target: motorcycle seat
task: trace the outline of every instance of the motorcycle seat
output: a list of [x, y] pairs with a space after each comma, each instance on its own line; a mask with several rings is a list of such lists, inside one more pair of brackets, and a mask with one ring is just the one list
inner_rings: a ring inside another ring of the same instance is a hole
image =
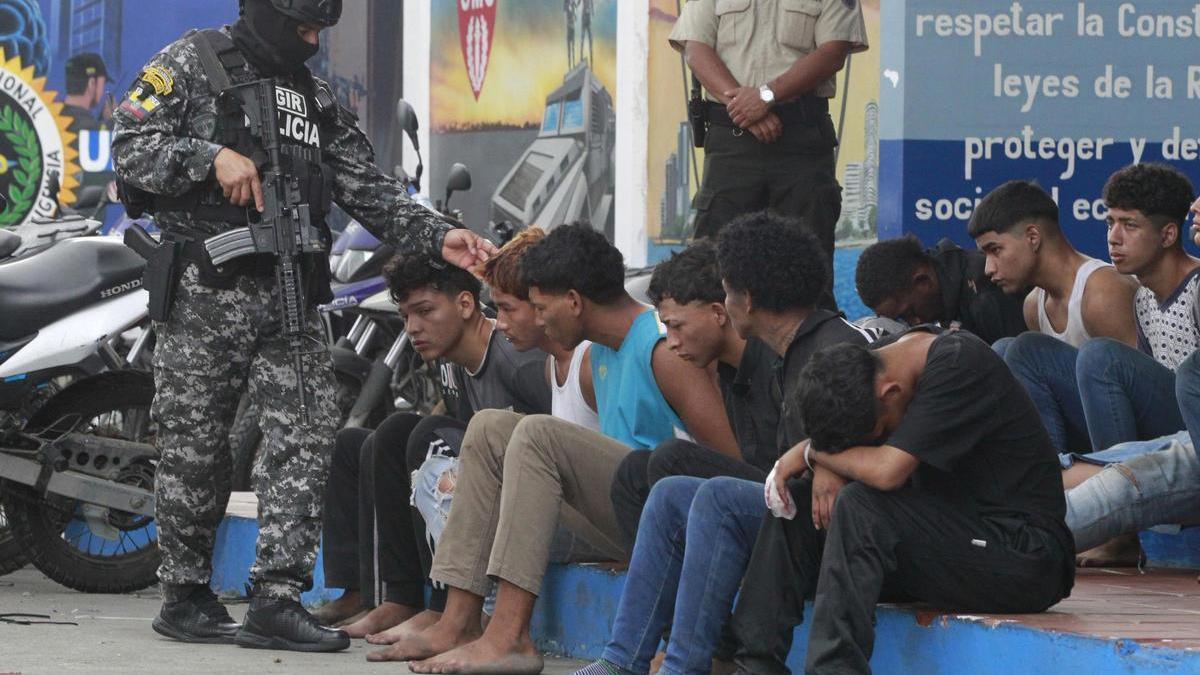
[[0, 260], [11, 256], [21, 245], [23, 240], [20, 236], [5, 229], [0, 229]]
[[144, 260], [118, 240], [89, 237], [63, 241], [38, 254], [0, 266], [0, 339], [13, 339], [30, 334], [78, 310], [139, 287], [145, 264]]

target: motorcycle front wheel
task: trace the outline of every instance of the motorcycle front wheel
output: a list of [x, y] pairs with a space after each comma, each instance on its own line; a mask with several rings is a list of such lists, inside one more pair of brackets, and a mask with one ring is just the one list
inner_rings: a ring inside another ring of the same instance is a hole
[[[49, 578], [72, 589], [92, 593], [121, 593], [143, 589], [155, 583], [160, 557], [154, 518], [98, 506], [60, 495], [42, 497], [27, 487], [7, 483], [0, 497], [15, 539], [31, 554], [33, 564]], [[149, 414], [155, 389], [150, 373], [130, 370], [104, 373], [70, 387], [42, 408], [28, 426], [42, 430], [46, 438], [65, 431], [64, 423], [75, 432], [152, 444], [155, 437]], [[122, 466], [114, 478], [118, 482], [153, 491], [155, 463], [151, 457]]]

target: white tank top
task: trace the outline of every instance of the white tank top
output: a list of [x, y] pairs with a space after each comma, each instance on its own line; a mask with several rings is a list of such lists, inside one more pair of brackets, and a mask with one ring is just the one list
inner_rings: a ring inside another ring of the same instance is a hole
[[588, 404], [581, 391], [580, 372], [583, 359], [591, 345], [588, 340], [579, 344], [573, 352], [566, 380], [562, 386], [558, 386], [556, 360], [551, 356], [552, 415], [594, 431], [599, 431], [600, 427], [598, 415]]
[[1067, 324], [1065, 330], [1061, 332], [1055, 331], [1045, 309], [1046, 296], [1044, 289], [1038, 287], [1036, 299], [1039, 332], [1049, 335], [1076, 347], [1091, 338], [1084, 325], [1082, 311], [1082, 301], [1087, 280], [1097, 270], [1111, 265], [1100, 260], [1088, 258], [1078, 269], [1068, 301], [1067, 312]]

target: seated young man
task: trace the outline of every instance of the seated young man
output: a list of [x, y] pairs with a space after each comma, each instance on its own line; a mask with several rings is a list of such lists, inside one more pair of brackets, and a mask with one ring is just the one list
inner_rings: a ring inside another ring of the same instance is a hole
[[1110, 339], [1093, 339], [1080, 348], [1076, 366], [1077, 386], [1093, 448], [1099, 450], [1130, 441], [1153, 439], [1180, 431], [1185, 427], [1175, 396], [1175, 368], [1200, 346], [1200, 261], [1184, 251], [1185, 222], [1194, 193], [1190, 180], [1181, 172], [1165, 165], [1137, 164], [1113, 173], [1102, 192], [1108, 210], [1108, 251], [1118, 272], [1135, 277], [1141, 284], [1134, 298], [1139, 342], [1137, 349]]
[[874, 351], [855, 345], [835, 345], [813, 356], [798, 385], [798, 411], [811, 438], [783, 456], [767, 489], [794, 504], [808, 504], [814, 497], [814, 483], [804, 480], [785, 482], [809, 469], [828, 470], [850, 482], [838, 492], [828, 517], [768, 518], [760, 532], [735, 613], [734, 629], [742, 645], [738, 667], [753, 673], [783, 673], [793, 627], [801, 622], [805, 599], [815, 595], [806, 659], [805, 672], [868, 672], [874, 639], [874, 609], [884, 591], [952, 611], [1022, 613], [1043, 611], [1068, 595], [1074, 579], [1073, 541], [1064, 521], [1065, 505], [1056, 455], [1031, 400], [995, 352], [975, 336], [956, 330], [937, 335], [919, 328]]
[[[523, 253], [546, 235], [540, 228], [529, 228], [519, 234], [486, 263], [480, 271], [481, 278], [489, 287], [496, 309], [496, 328], [513, 347], [521, 352], [539, 349], [549, 354], [545, 376], [552, 392], [551, 413], [556, 417], [591, 430], [599, 430], [590, 366], [586, 363], [591, 343], [585, 341], [572, 350], [563, 347], [547, 337], [544, 327], [537, 323], [535, 311], [528, 300], [528, 288], [520, 282], [519, 265]], [[424, 521], [425, 531], [433, 542], [440, 540], [452, 506], [460, 461], [458, 457], [434, 454], [414, 469], [414, 504]], [[585, 544], [575, 540], [574, 534], [560, 526], [551, 547], [551, 562], [574, 562], [599, 559], [596, 552]], [[444, 601], [401, 625], [367, 637], [367, 641], [376, 644], [393, 644], [408, 632], [430, 625], [439, 618]]]
[[[766, 469], [750, 480], [722, 476], [707, 481], [687, 475], [664, 478], [653, 487], [641, 520], [625, 586], [609, 643], [599, 661], [580, 672], [588, 675], [648, 672], [661, 635], [670, 626], [671, 634], [662, 672], [708, 672], [766, 508], [762, 497]], [[746, 339], [747, 346], [760, 339], [785, 360], [773, 380], [786, 401], [810, 355], [831, 344], [865, 344], [868, 336], [835, 313], [815, 308], [827, 278], [818, 241], [806, 231], [767, 213], [757, 213], [732, 221], [721, 234], [718, 255], [721, 281], [728, 292], [729, 318], [739, 338], [725, 336], [723, 340]], [[678, 270], [667, 281], [660, 307], [665, 320], [678, 305], [670, 299], [682, 297], [696, 282]], [[765, 465], [804, 437], [801, 425], [784, 418]], [[678, 327], [681, 354], [705, 353], [718, 335], [704, 341], [688, 320]], [[777, 415], [779, 411], [747, 410], [749, 414]], [[689, 303], [695, 310], [705, 306], [701, 303]]]
[[[632, 548], [644, 504], [654, 483], [666, 476], [684, 475], [708, 478], [724, 475], [762, 481], [779, 454], [777, 441], [780, 394], [775, 372], [781, 357], [758, 338], [742, 339], [724, 307], [725, 293], [718, 268], [716, 242], [703, 239], [656, 266], [647, 291], [666, 329], [666, 347], [683, 360], [705, 371], [715, 367], [725, 409], [743, 458], [735, 459], [685, 439], [669, 439], [652, 450], [631, 451], [622, 462], [612, 485], [612, 503], [627, 544]], [[796, 295], [805, 293], [814, 277], [823, 279], [816, 289], [825, 287], [821, 264], [811, 268], [792, 268], [796, 275], [787, 279], [787, 291]], [[810, 305], [802, 311], [813, 311]]]
[[1033, 286], [1024, 303], [1025, 320], [1031, 332], [997, 342], [995, 347], [1033, 399], [1055, 447], [1061, 452], [1091, 446], [1087, 439], [1087, 428], [1079, 397], [1061, 397], [1058, 392], [1075, 386], [1075, 365], [1079, 346], [1092, 337], [1108, 337], [1132, 346], [1138, 340], [1132, 300], [1138, 284], [1104, 262], [1082, 255], [1068, 241], [1058, 225], [1058, 208], [1051, 196], [1031, 181], [1009, 181], [989, 193], [975, 209], [967, 229], [986, 258], [985, 272], [1003, 291], [1011, 293]]
[[[822, 347], [839, 342], [870, 342], [873, 334], [846, 321], [840, 314], [804, 302], [811, 278], [830, 276], [823, 264], [768, 267], [761, 262], [769, 255], [786, 260], [773, 251], [786, 250], [802, 256], [810, 243], [796, 223], [763, 210], [738, 219], [738, 241], [722, 238], [721, 250], [724, 261], [718, 273], [715, 249], [689, 247], [685, 260], [661, 264], [653, 276], [650, 293], [667, 328], [669, 344], [674, 324], [682, 342], [685, 332], [692, 334], [689, 347], [679, 353], [699, 367], [706, 368], [715, 362], [744, 461], [732, 461], [694, 443], [672, 438], [652, 452], [633, 453], [623, 462], [613, 486], [614, 505], [631, 544], [651, 486], [664, 477], [679, 475], [706, 478], [729, 476], [762, 482], [780, 452], [804, 437], [795, 424], [788, 430], [778, 425], [783, 386], [797, 376], [810, 355]], [[743, 305], [726, 309], [723, 278], [739, 285], [732, 297]], [[760, 392], [756, 399], [737, 395], [740, 390], [750, 395], [756, 387]], [[731, 317], [733, 311], [741, 311], [741, 322]], [[753, 292], [752, 310], [745, 296]], [[777, 269], [789, 269], [788, 275], [778, 274]]]
[[[389, 288], [403, 316], [414, 348], [424, 360], [437, 363], [447, 415], [422, 416], [399, 412], [384, 420], [374, 432], [353, 428], [339, 432], [327, 486], [324, 530], [326, 579], [330, 586], [372, 591], [373, 598], [358, 598], [375, 609], [345, 628], [353, 638], [388, 628], [418, 613], [425, 605], [425, 582], [432, 557], [423, 519], [412, 506], [411, 469], [434, 456], [457, 456], [465, 428], [473, 412], [492, 407], [530, 413], [550, 411], [550, 390], [545, 375], [545, 353], [531, 346], [522, 352], [495, 330], [495, 322], [483, 315], [478, 299], [482, 285], [471, 273], [418, 255], [395, 258], [384, 271]], [[435, 592], [430, 607], [440, 610], [445, 590]]]
[[954, 322], [990, 344], [1006, 337], [1015, 337], [1026, 330], [1022, 301], [1028, 289], [1020, 288], [1013, 292], [1002, 291], [985, 273], [985, 255], [979, 251], [963, 249], [946, 238], [927, 251], [913, 235], [873, 243], [863, 251], [856, 267], [856, 289], [864, 304], [879, 316], [903, 322], [907, 325], [937, 324], [948, 328]]
[[[602, 434], [545, 415], [520, 416], [496, 410], [477, 415], [467, 431], [453, 509], [434, 559], [433, 579], [451, 588], [445, 611], [436, 624], [402, 638], [383, 656], [402, 661], [441, 655], [409, 666], [417, 672], [470, 671], [539, 672], [543, 665], [529, 634], [529, 620], [544, 574], [555, 521], [561, 511], [566, 526], [615, 560], [627, 558], [608, 492], [618, 464], [632, 448], [652, 447], [684, 430], [699, 442], [732, 455], [738, 451], [723, 411], [719, 392], [707, 373], [684, 362], [665, 348], [660, 322], [652, 309], [633, 300], [624, 289], [624, 266], [620, 252], [588, 225], [569, 225], [556, 229], [524, 255], [520, 267], [533, 304], [552, 339], [568, 347], [591, 339], [591, 365]], [[495, 613], [484, 632], [479, 624], [480, 607], [492, 577], [499, 583]]]

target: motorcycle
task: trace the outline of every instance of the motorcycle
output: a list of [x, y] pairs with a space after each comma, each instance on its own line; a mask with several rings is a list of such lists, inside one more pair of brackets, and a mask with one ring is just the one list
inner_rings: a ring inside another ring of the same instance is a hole
[[0, 570], [14, 567], [26, 553], [38, 569], [64, 586], [87, 592], [126, 592], [154, 584], [159, 555], [154, 524], [153, 478], [157, 454], [149, 411], [155, 388], [150, 373], [131, 367], [143, 357], [149, 335], [146, 293], [141, 287], [144, 261], [120, 241], [100, 236], [64, 240], [34, 255], [0, 263], [0, 409], [0, 495], [7, 531], [0, 530]]

